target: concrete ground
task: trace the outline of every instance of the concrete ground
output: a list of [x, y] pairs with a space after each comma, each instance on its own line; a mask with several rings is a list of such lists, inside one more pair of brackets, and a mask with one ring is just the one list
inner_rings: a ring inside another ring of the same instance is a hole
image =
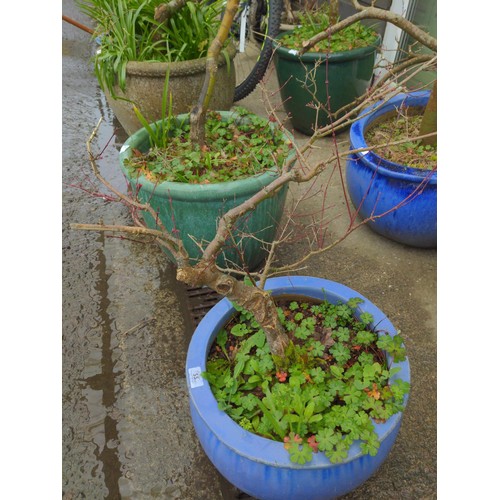
[[[99, 88], [90, 63], [93, 47], [88, 34], [63, 22], [63, 311], [62, 490], [64, 499], [95, 498], [213, 500], [238, 498], [238, 492], [219, 475], [202, 451], [191, 424], [184, 372], [185, 355], [193, 327], [185, 288], [175, 281], [175, 271], [158, 248], [92, 233], [70, 231], [70, 222], [131, 223], [125, 207], [87, 194], [92, 182], [84, 143], [100, 117], [104, 117], [95, 148], [103, 150], [101, 166], [107, 177], [118, 186], [125, 186], [118, 167], [118, 152], [125, 137]], [[436, 251], [411, 248], [387, 240], [363, 226], [335, 248], [309, 261], [303, 273], [338, 281], [366, 296], [385, 312], [405, 338], [412, 370], [412, 391], [399, 436], [389, 458], [372, 478], [344, 499], [432, 499], [437, 497], [436, 429]], [[329, 190], [326, 204], [332, 207], [331, 234], [341, 235], [346, 223], [345, 206], [339, 188]], [[265, 112], [259, 91], [239, 103], [258, 113]], [[331, 139], [324, 139], [309, 160], [314, 162], [326, 157], [332, 148]], [[71, 0], [63, 0], [63, 14], [88, 24]], [[290, 262], [305, 249], [299, 242], [279, 255], [283, 263]], [[318, 195], [307, 200], [304, 209], [312, 213], [323, 200]], [[345, 133], [337, 138], [340, 148], [347, 148]], [[289, 207], [300, 193], [295, 189], [288, 198]], [[325, 185], [329, 169], [315, 186]], [[296, 133], [297, 142], [302, 143], [308, 138]], [[275, 85], [272, 74], [268, 77], [271, 88]], [[271, 98], [279, 105], [279, 93]]]

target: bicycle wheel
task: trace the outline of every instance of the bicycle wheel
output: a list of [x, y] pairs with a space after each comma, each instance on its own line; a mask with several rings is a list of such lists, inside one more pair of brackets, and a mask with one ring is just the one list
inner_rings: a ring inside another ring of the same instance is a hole
[[[234, 101], [239, 101], [251, 93], [265, 74], [272, 55], [272, 40], [278, 35], [281, 21], [282, 0], [246, 0], [241, 3], [239, 11], [234, 21], [232, 30], [238, 51], [234, 60], [236, 72], [236, 85]], [[243, 26], [245, 35], [241, 41]], [[247, 16], [244, 15], [244, 9], [248, 9]]]

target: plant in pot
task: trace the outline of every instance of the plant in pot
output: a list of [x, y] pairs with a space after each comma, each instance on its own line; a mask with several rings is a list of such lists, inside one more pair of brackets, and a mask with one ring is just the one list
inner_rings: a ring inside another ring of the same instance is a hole
[[[99, 40], [99, 46], [93, 59], [97, 78], [115, 115], [127, 133], [132, 134], [142, 126], [133, 110], [136, 105], [150, 121], [159, 121], [165, 76], [169, 72], [170, 88], [175, 95], [174, 114], [189, 112], [201, 90], [204, 78], [207, 52], [210, 40], [215, 37], [223, 8], [223, 2], [204, 0], [198, 2], [184, 1], [166, 4], [159, 0], [114, 0], [110, 1], [96, 0], [81, 0], [80, 7], [95, 23], [95, 35]], [[236, 52], [231, 42], [226, 44], [217, 61], [222, 70], [217, 74], [217, 92], [212, 102], [214, 109], [227, 110], [233, 103], [235, 84], [235, 74], [233, 60]]]
[[[329, 27], [302, 44], [301, 54], [363, 20], [374, 19], [390, 23], [406, 32], [414, 41], [406, 57], [393, 64], [385, 63], [386, 72], [368, 89], [367, 93], [341, 109], [345, 116], [333, 116], [330, 126], [315, 126], [314, 135], [322, 135], [341, 130], [347, 124], [351, 125], [350, 134], [351, 154], [347, 163], [346, 182], [350, 198], [356, 210], [362, 218], [385, 213], [392, 207], [399, 206], [390, 217], [377, 217], [368, 223], [374, 231], [399, 243], [422, 248], [435, 248], [437, 240], [437, 81], [433, 85], [432, 90], [410, 91], [406, 88], [409, 82], [422, 71], [435, 70], [437, 62], [437, 40], [426, 32], [398, 14], [372, 6], [366, 7], [356, 0], [352, 0], [356, 13]], [[388, 84], [393, 86], [393, 91], [381, 96], [380, 89], [386, 89]], [[375, 134], [380, 126], [386, 130]], [[365, 135], [366, 131], [370, 136], [369, 140]]]
[[[384, 103], [376, 104], [359, 120], [352, 125], [350, 132], [350, 142], [353, 149], [361, 152], [352, 154], [347, 163], [346, 180], [350, 198], [362, 217], [369, 213], [382, 213], [389, 207], [400, 204], [400, 208], [391, 218], [383, 218], [371, 222], [370, 227], [378, 233], [400, 243], [420, 248], [435, 248], [437, 244], [437, 144], [423, 142], [429, 136], [420, 130], [425, 110], [430, 100], [431, 91], [418, 91], [399, 94]], [[418, 184], [420, 188], [418, 197], [408, 198]], [[392, 147], [383, 147], [388, 143], [392, 143]]]
[[266, 284], [284, 330], [284, 357], [276, 354], [262, 327], [251, 313], [225, 300], [216, 305], [203, 319], [192, 338], [187, 358], [186, 375], [188, 379], [192, 418], [199, 438], [208, 456], [223, 475], [242, 490], [259, 499], [331, 499], [351, 491], [369, 478], [386, 458], [397, 436], [409, 388], [410, 374], [401, 337], [384, 315], [375, 305], [348, 287], [322, 279], [298, 276], [269, 279]]
[[[437, 244], [437, 80], [430, 90], [408, 91], [404, 85], [422, 70], [435, 69], [437, 61], [437, 40], [398, 15], [372, 7], [364, 7], [354, 0], [353, 4], [359, 11], [308, 43], [317, 43], [323, 36], [330, 36], [364, 18], [376, 18], [390, 22], [403, 29], [414, 39], [415, 43], [407, 58], [391, 68], [374, 86], [372, 91], [390, 79], [390, 74], [396, 74], [394, 95], [377, 101], [363, 110], [359, 118], [352, 125], [349, 132], [352, 152], [346, 166], [346, 183], [351, 200], [361, 217], [380, 214], [395, 206], [400, 208], [390, 216], [371, 220], [368, 224], [374, 231], [400, 243], [421, 248], [435, 248]], [[417, 185], [419, 196], [413, 196]], [[421, 47], [426, 49], [428, 53], [422, 53]]]
[[306, 53], [303, 49], [303, 44], [336, 23], [339, 17], [337, 0], [306, 8], [299, 14], [299, 26], [278, 36], [274, 44], [275, 50], [273, 58], [284, 108], [289, 115], [293, 128], [310, 136], [318, 128], [324, 127], [342, 115], [346, 107], [365, 93], [372, 79], [376, 53], [382, 39], [373, 29], [357, 22], [311, 46]]
[[[168, 231], [177, 233], [192, 261], [197, 261], [203, 255], [203, 245], [212, 240], [216, 234], [218, 221], [226, 212], [242, 203], [276, 180], [286, 161], [295, 155], [291, 136], [263, 118], [248, 112], [243, 108], [236, 108], [231, 111], [208, 112], [205, 124], [205, 137], [201, 146], [190, 139], [191, 127], [189, 114], [171, 116], [149, 125], [139, 113], [145, 126], [128, 138], [121, 149], [119, 159], [122, 170], [137, 197], [155, 209], [154, 215], [143, 210], [145, 224], [150, 228], [158, 229], [160, 220]], [[238, 221], [224, 242], [223, 251], [217, 256], [217, 264], [222, 267], [253, 270], [265, 259], [267, 249], [274, 240], [287, 195], [287, 184], [258, 205], [252, 213]], [[175, 260], [171, 253], [167, 252], [171, 259]]]
[[[318, 237], [312, 237], [308, 254], [296, 261], [278, 265], [275, 248], [286, 239], [280, 236], [269, 245], [266, 263], [256, 272], [221, 269], [216, 262], [236, 224], [290, 183], [304, 184], [314, 179], [328, 167], [335, 169], [349, 153], [333, 149], [332, 159], [326, 163], [310, 164], [305, 159], [319, 137], [316, 133], [300, 148], [293, 144], [295, 155], [289, 155], [273, 181], [217, 219], [216, 233], [209, 242], [199, 242], [203, 251], [197, 259], [191, 258], [175, 227], [168, 229], [149, 202], [120, 192], [101, 175], [91, 145], [96, 129], [87, 142], [91, 165], [97, 178], [121, 201], [133, 210], [146, 211], [158, 223], [153, 229], [141, 223], [136, 226], [116, 226], [105, 224], [73, 224], [74, 229], [120, 233], [149, 238], [167, 250], [175, 259], [178, 280], [194, 287], [205, 286], [226, 297], [207, 314], [192, 337], [187, 359], [186, 371], [194, 426], [204, 448], [217, 469], [239, 488], [259, 498], [306, 498], [327, 499], [354, 489], [369, 478], [386, 458], [396, 438], [407, 399], [410, 379], [409, 366], [400, 335], [383, 313], [366, 298], [344, 285], [317, 278], [297, 276], [273, 277], [296, 272], [313, 256], [331, 249], [361, 225], [395, 211], [397, 207], [359, 222], [353, 213], [343, 234], [330, 242], [318, 244]], [[206, 146], [204, 120], [217, 66], [208, 63], [204, 90], [190, 117], [190, 143]], [[223, 41], [238, 2], [229, 1], [219, 34]], [[220, 38], [210, 47], [209, 60], [213, 61], [221, 44]], [[271, 114], [278, 128], [283, 126], [276, 114]]]

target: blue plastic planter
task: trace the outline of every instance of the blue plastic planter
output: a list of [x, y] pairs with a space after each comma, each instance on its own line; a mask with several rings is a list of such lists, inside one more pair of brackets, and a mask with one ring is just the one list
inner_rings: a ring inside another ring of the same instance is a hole
[[[347, 162], [346, 173], [347, 188], [352, 202], [363, 219], [376, 215], [380, 215], [405, 201], [404, 205], [384, 216], [368, 223], [374, 231], [392, 240], [411, 246], [425, 248], [435, 248], [437, 244], [437, 172], [412, 168], [385, 160], [372, 152], [362, 152], [355, 154], [351, 154]], [[352, 124], [350, 131], [351, 149], [367, 148], [364, 133], [373, 121], [403, 105], [413, 107], [425, 107], [430, 95], [430, 91], [420, 91], [407, 94], [400, 94], [382, 105], [376, 104], [363, 113], [363, 117]], [[378, 106], [380, 106], [376, 111], [369, 113]]]
[[[399, 430], [402, 414], [396, 414], [383, 424], [374, 424], [381, 444], [377, 456], [362, 455], [359, 444], [354, 443], [349, 452], [348, 458], [341, 464], [332, 464], [323, 453], [315, 453], [312, 461], [305, 465], [293, 464], [282, 443], [257, 436], [245, 430], [219, 409], [207, 381], [199, 375], [206, 370], [206, 358], [217, 333], [235, 312], [228, 299], [223, 299], [208, 312], [194, 333], [188, 350], [186, 372], [193, 424], [199, 439], [208, 457], [223, 476], [241, 490], [261, 500], [330, 500], [354, 490], [374, 474], [386, 458], [393, 445]], [[372, 303], [358, 293], [343, 285], [320, 278], [294, 276], [269, 279], [265, 285], [274, 295], [287, 294], [300, 295], [327, 300], [333, 303], [344, 302], [355, 296], [365, 300], [360, 309], [372, 313], [377, 329], [395, 335], [396, 330], [383, 313]], [[393, 379], [399, 378], [410, 382], [410, 364], [406, 361], [391, 366], [400, 366], [401, 370]]]

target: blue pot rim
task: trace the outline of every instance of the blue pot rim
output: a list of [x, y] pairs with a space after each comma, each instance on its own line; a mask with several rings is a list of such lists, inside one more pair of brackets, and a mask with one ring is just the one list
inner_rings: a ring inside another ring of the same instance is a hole
[[[203, 386], [190, 387], [191, 372], [206, 371], [206, 358], [216, 334], [236, 311], [228, 299], [222, 299], [204, 317], [193, 334], [188, 351], [186, 365], [186, 375], [191, 403], [205, 423], [218, 440], [236, 453], [256, 462], [286, 469], [327, 468], [348, 463], [363, 456], [358, 440], [349, 449], [348, 458], [339, 464], [332, 464], [323, 452], [314, 453], [312, 461], [302, 465], [291, 462], [283, 443], [262, 437], [245, 430], [229, 417], [225, 412], [221, 411], [207, 381], [203, 378]], [[344, 285], [326, 279], [304, 276], [288, 276], [268, 279], [265, 288], [276, 295], [294, 293], [301, 295], [307, 295], [321, 299], [325, 291], [335, 294], [339, 300], [346, 301], [353, 297], [359, 297], [365, 301], [359, 307], [362, 311], [371, 313], [374, 318], [373, 324], [377, 325], [377, 329], [394, 335], [398, 333], [384, 313], [365, 297]], [[375, 430], [381, 442], [399, 425], [402, 418], [402, 412], [398, 412], [383, 423], [374, 423]], [[410, 366], [408, 360], [398, 363], [392, 363], [391, 367], [400, 366], [401, 370], [391, 380], [401, 379], [410, 382]], [[405, 398], [405, 407], [408, 400], [408, 394]]]
[[[124, 143], [119, 152], [119, 162], [121, 170], [128, 180], [141, 186], [141, 190], [177, 199], [192, 199], [194, 195], [198, 200], [210, 200], [220, 198], [222, 193], [226, 197], [231, 196], [235, 192], [244, 195], [258, 191], [278, 177], [278, 168], [274, 168], [247, 178], [224, 182], [205, 184], [195, 184], [165, 181], [157, 183], [152, 182], [143, 175], [133, 177], [123, 162], [132, 156], [132, 149], [150, 139], [147, 130], [143, 127], [132, 134]], [[277, 131], [283, 135], [287, 144], [294, 144], [294, 140], [289, 131], [284, 129]], [[184, 113], [175, 116], [174, 120], [179, 123], [189, 119], [189, 113]], [[238, 114], [233, 111], [217, 111], [224, 117]], [[293, 147], [288, 155], [287, 160], [296, 155]], [[150, 124], [154, 128], [162, 123], [161, 119]], [[277, 127], [274, 123], [270, 121], [270, 127]]]
[[281, 57], [295, 61], [316, 63], [318, 61], [327, 61], [330, 63], [339, 63], [366, 57], [376, 51], [381, 44], [382, 39], [378, 33], [377, 35], [377, 40], [371, 45], [350, 50], [330, 53], [318, 52], [307, 52], [301, 55], [300, 56], [296, 49], [289, 48], [282, 45], [280, 39], [288, 33], [285, 32], [278, 35], [275, 40], [272, 41], [273, 47], [277, 54]]
[[[412, 107], [424, 107], [427, 103], [431, 92], [427, 90], [399, 94], [393, 97], [386, 102], [380, 101], [362, 111], [361, 116], [351, 125], [350, 132], [350, 145], [352, 150], [360, 149], [368, 147], [364, 135], [367, 128], [374, 120], [404, 105]], [[392, 162], [382, 157], [371, 151], [364, 151], [349, 155], [351, 159], [361, 161], [373, 170], [393, 178], [397, 178], [420, 183], [424, 180], [429, 184], [433, 185], [437, 185], [437, 171], [424, 170]]]

